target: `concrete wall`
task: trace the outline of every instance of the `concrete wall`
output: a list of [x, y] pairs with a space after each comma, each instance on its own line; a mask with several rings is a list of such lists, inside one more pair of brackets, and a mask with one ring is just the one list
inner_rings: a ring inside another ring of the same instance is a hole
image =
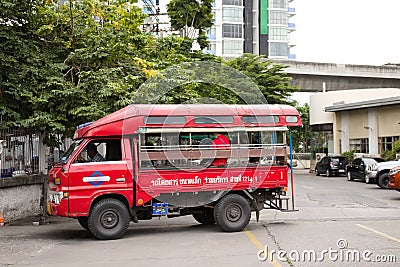
[[[391, 105], [391, 106], [352, 110], [348, 111], [343, 111], [334, 113], [333, 133], [334, 135], [334, 153], [338, 154], [345, 151], [349, 151], [349, 146], [344, 143], [351, 139], [369, 138], [369, 153], [376, 155], [383, 152], [379, 150], [378, 143], [380, 137], [400, 136], [400, 105]], [[342, 143], [342, 151], [339, 148], [339, 138]]]
[[47, 186], [45, 176], [41, 175], [34, 176], [24, 176], [5, 178], [0, 178], [0, 211], [2, 212], [6, 222], [14, 221], [26, 217], [43, 214], [45, 203], [47, 192], [46, 191]]
[[380, 126], [379, 129], [379, 136], [382, 137], [391, 136], [395, 136], [400, 135], [400, 106], [392, 106], [388, 107], [383, 107], [379, 109], [379, 113], [377, 115], [377, 119]]
[[389, 89], [379, 88], [381, 89], [367, 89], [349, 90], [343, 91], [323, 92], [314, 94], [310, 96], [310, 124], [313, 125], [320, 124], [333, 123], [335, 118], [333, 112], [325, 112], [324, 110], [326, 106], [331, 106], [335, 103], [341, 102], [346, 103], [350, 103], [382, 98], [389, 97], [400, 96], [400, 89], [393, 88]]

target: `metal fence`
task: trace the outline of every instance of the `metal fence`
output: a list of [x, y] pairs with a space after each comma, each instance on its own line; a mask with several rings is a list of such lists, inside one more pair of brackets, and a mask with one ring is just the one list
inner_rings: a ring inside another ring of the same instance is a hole
[[1, 173], [1, 177], [9, 177], [29, 173], [39, 173], [39, 152], [42, 146], [39, 141], [39, 138], [36, 134], [26, 130], [20, 129], [5, 129], [0, 131], [0, 138], [3, 149], [0, 157], [1, 161], [0, 165]]
[[55, 148], [45, 146], [42, 141], [43, 139], [41, 134], [28, 129], [7, 127], [6, 128], [8, 120], [5, 116], [0, 116], [0, 167], [1, 173], [0, 178], [31, 174], [47, 174], [47, 172], [54, 163], [58, 162], [60, 156], [68, 147], [71, 142], [71, 139], [62, 139], [59, 135], [59, 146]]

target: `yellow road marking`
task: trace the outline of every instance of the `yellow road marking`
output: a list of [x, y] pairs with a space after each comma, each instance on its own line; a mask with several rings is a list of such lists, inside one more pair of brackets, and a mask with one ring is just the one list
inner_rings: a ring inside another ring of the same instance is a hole
[[394, 237], [384, 233], [378, 231], [368, 227], [360, 224], [355, 224], [358, 226], [365, 229], [375, 233], [386, 238], [396, 242], [400, 243], [400, 239]]
[[[252, 232], [246, 229], [244, 229], [244, 232], [247, 236], [256, 246], [259, 250], [264, 250], [265, 248], [257, 239]], [[273, 261], [269, 260], [272, 258], [271, 254], [268, 255], [268, 260], [273, 266], [278, 267], [282, 267], [281, 264], [273, 259], [271, 260]]]

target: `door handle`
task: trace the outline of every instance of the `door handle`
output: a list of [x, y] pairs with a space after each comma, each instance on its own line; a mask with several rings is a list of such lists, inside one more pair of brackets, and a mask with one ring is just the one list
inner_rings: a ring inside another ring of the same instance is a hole
[[116, 178], [116, 182], [122, 183], [125, 182], [125, 178], [123, 177], [119, 177], [121, 178]]

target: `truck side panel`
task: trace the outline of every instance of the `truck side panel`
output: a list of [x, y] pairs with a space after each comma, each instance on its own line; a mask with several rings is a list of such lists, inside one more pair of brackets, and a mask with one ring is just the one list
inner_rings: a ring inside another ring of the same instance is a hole
[[221, 169], [217, 168], [213, 169], [209, 168], [205, 170], [196, 172], [192, 171], [176, 170], [157, 170], [140, 172], [137, 181], [137, 189], [136, 205], [140, 206], [155, 197], [163, 193], [191, 192], [220, 191], [240, 190], [249, 189], [253, 190], [260, 188], [283, 188], [288, 186], [288, 168], [285, 166], [258, 166], [260, 167], [234, 168]]

